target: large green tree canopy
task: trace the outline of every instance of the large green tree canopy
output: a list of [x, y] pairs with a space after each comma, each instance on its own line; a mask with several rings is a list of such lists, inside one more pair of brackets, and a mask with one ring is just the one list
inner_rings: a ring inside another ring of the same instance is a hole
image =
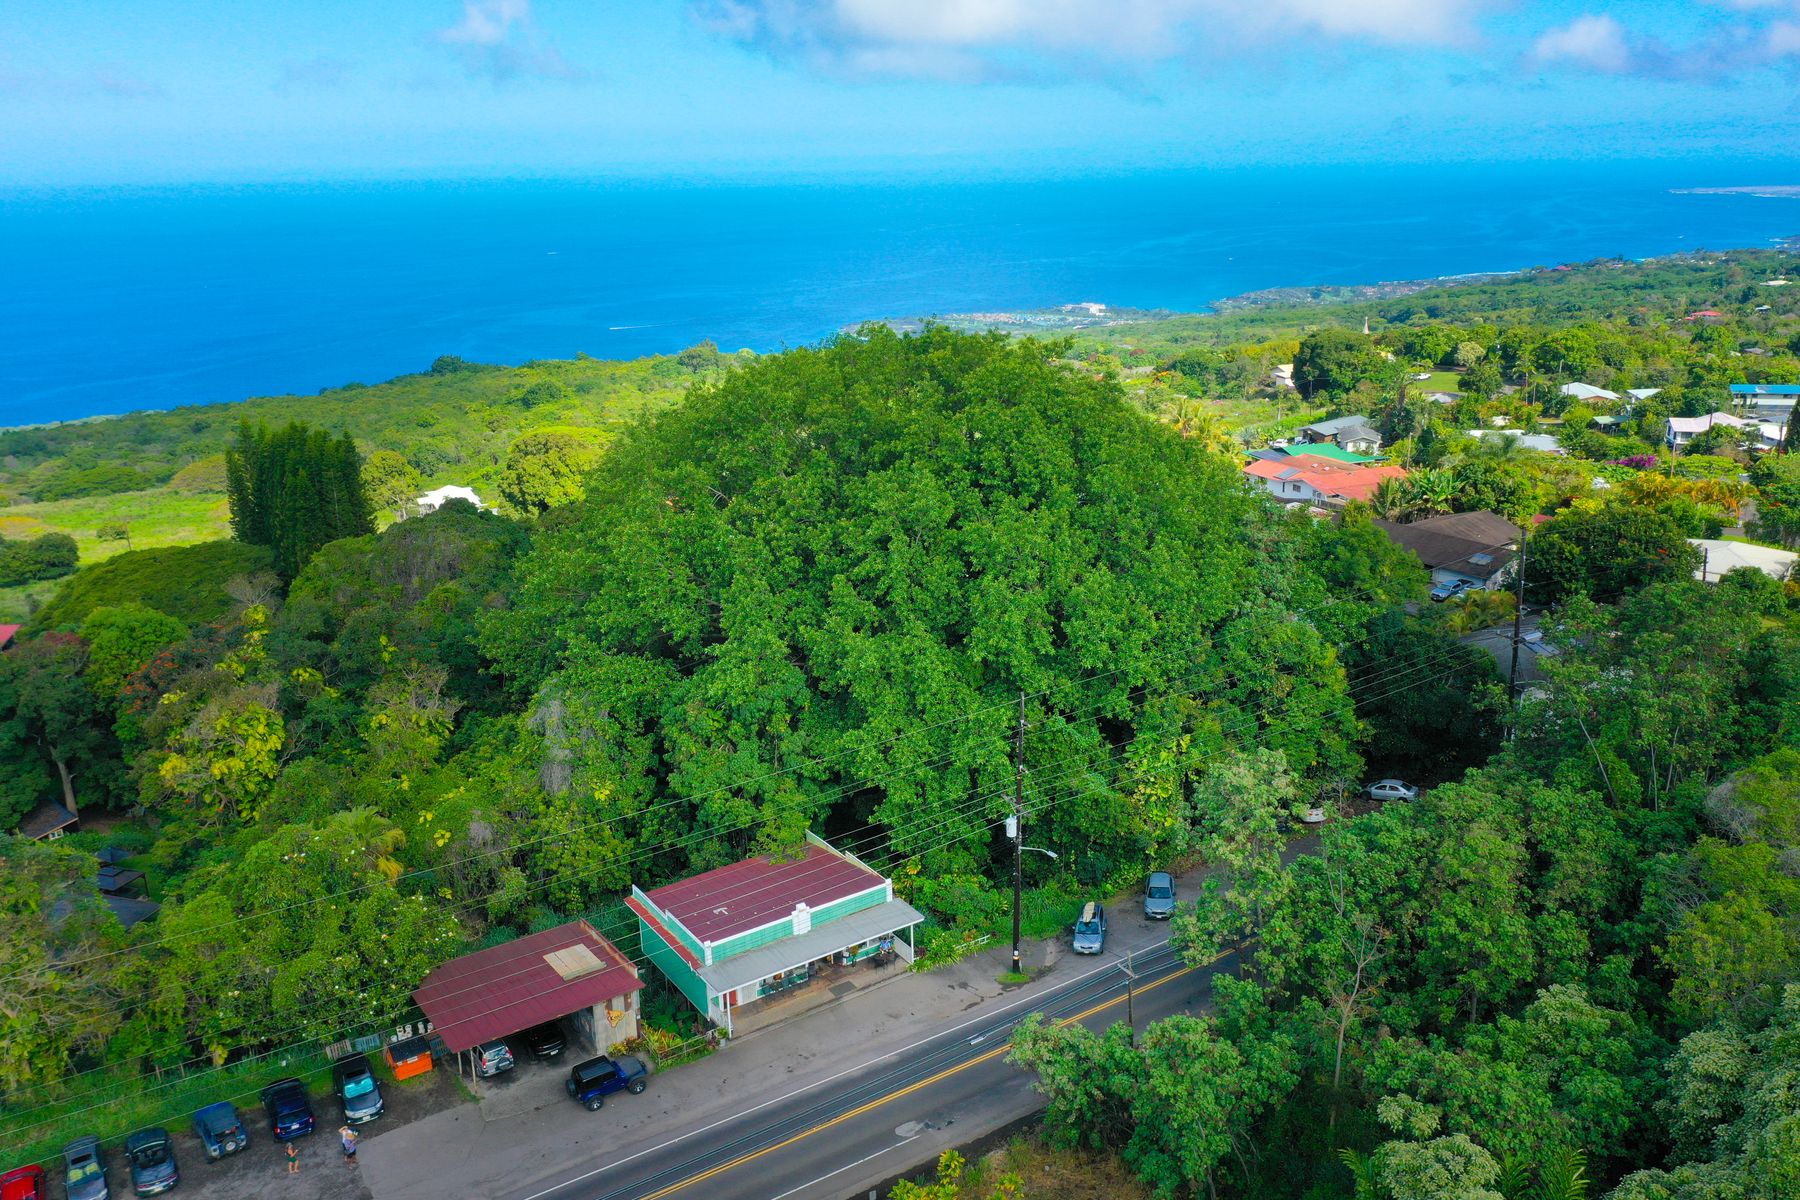
[[1353, 728], [1336, 659], [1321, 633], [1286, 610], [1302, 567], [1263, 560], [1257, 545], [1276, 541], [1268, 515], [1238, 485], [1233, 463], [1210, 456], [1129, 409], [1117, 385], [1071, 372], [1044, 345], [931, 330], [912, 338], [880, 330], [821, 349], [793, 351], [736, 372], [621, 439], [560, 527], [545, 533], [515, 569], [513, 604], [486, 623], [484, 646], [521, 693], [533, 695], [556, 790], [608, 798], [607, 818], [657, 809], [632, 832], [642, 845], [679, 837], [697, 866], [787, 842], [833, 807], [877, 825], [931, 874], [978, 869], [1013, 780], [1010, 750], [1018, 693], [1028, 692], [1034, 835], [1100, 867], [1181, 836], [1184, 800], [1155, 778], [1251, 737], [1283, 750], [1297, 775], [1343, 769]]

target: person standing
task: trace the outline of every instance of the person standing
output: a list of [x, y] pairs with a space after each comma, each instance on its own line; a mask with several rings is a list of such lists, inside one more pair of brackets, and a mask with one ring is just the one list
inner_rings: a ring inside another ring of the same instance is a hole
[[341, 1126], [339, 1131], [342, 1150], [347, 1167], [355, 1167], [356, 1161], [358, 1134], [349, 1125]]
[[300, 1173], [299, 1158], [300, 1154], [299, 1147], [291, 1141], [286, 1143], [285, 1149], [287, 1164], [287, 1174], [296, 1175]]

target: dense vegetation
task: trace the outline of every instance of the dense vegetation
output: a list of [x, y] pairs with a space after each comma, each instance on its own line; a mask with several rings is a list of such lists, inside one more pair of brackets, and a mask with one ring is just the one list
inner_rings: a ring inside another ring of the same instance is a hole
[[[1185, 319], [1149, 330], [1142, 347], [877, 331], [818, 348], [723, 366], [710, 347], [674, 359], [512, 370], [442, 361], [428, 374], [331, 398], [289, 439], [289, 464], [315, 461], [343, 482], [332, 499], [288, 467], [256, 432], [297, 416], [273, 402], [250, 406], [250, 432], [225, 456], [236, 413], [153, 415], [5, 435], [16, 445], [4, 481], [39, 483], [112, 464], [177, 492], [235, 486], [238, 541], [127, 551], [85, 567], [0, 659], [0, 824], [51, 798], [120, 821], [111, 833], [2, 843], [0, 959], [21, 964], [0, 1007], [0, 1138], [47, 1142], [58, 1103], [77, 1110], [136, 1092], [144, 1073], [186, 1064], [251, 1082], [269, 1058], [394, 1024], [434, 963], [480, 943], [584, 916], [635, 948], [620, 891], [751, 854], [791, 849], [809, 828], [888, 870], [930, 918], [920, 947], [932, 963], [960, 955], [1005, 925], [1010, 859], [997, 819], [1008, 808], [1020, 695], [1028, 722], [1028, 923], [1046, 931], [1151, 865], [1200, 856], [1220, 877], [1176, 922], [1195, 960], [1256, 937], [1243, 978], [1220, 984], [1216, 1011], [1140, 1037], [1036, 1028], [1018, 1042], [1052, 1101], [1049, 1133], [1117, 1153], [1151, 1188], [1274, 1196], [1576, 1195], [1577, 1175], [1622, 1199], [1726, 1195], [1768, 1173], [1769, 1149], [1799, 1119], [1781, 1084], [1790, 1055], [1800, 886], [1794, 882], [1800, 653], [1792, 588], [1755, 571], [1700, 585], [1690, 536], [1795, 541], [1793, 459], [1713, 436], [1683, 456], [1661, 448], [1668, 415], [1724, 407], [1726, 383], [1794, 371], [1786, 289], [1763, 289], [1785, 257], [1597, 265], [1371, 304]], [[1552, 605], [1545, 681], [1513, 703], [1488, 653], [1459, 640], [1512, 617], [1512, 596], [1479, 592], [1457, 604], [1426, 602], [1427, 573], [1374, 522], [1490, 508], [1532, 529], [1528, 599]], [[1325, 411], [1366, 414], [1411, 473], [1330, 520], [1283, 510], [1241, 484], [1240, 444]], [[1328, 825], [1323, 852], [1284, 866], [1282, 825], [1315, 804], [1335, 812], [1366, 771], [1404, 770], [1437, 785], [1419, 802]], [[123, 932], [91, 899], [91, 852], [102, 844], [149, 872], [161, 914]], [[432, 480], [489, 483], [487, 511], [454, 501], [423, 517], [409, 501]], [[1565, 439], [1566, 457], [1466, 434], [1499, 418]], [[1662, 389], [1647, 400], [1596, 405], [1560, 390], [1564, 382]], [[1267, 368], [1293, 361], [1307, 397], [1270, 385]]]

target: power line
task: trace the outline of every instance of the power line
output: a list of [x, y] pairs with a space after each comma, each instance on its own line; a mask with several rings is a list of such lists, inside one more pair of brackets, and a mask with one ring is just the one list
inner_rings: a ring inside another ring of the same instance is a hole
[[[1458, 656], [1455, 651], [1447, 651], [1435, 659], [1424, 664], [1413, 664], [1397, 669], [1390, 674], [1390, 679], [1382, 682], [1392, 682], [1394, 677], [1402, 677], [1415, 676], [1432, 665]], [[1146, 770], [1135, 773], [1134, 777], [1140, 779], [1163, 773], [1170, 770], [1183, 769], [1197, 764], [1204, 758], [1191, 761], [1185, 760], [1179, 760], [1151, 770]], [[1072, 756], [1061, 761], [1065, 763], [1075, 759], [1075, 765], [1067, 770], [1062, 777], [1066, 779], [1086, 772], [1089, 764], [1086, 756]], [[901, 858], [908, 858], [915, 857], [920, 853], [928, 853], [933, 849], [938, 849], [961, 840], [975, 831], [973, 831], [952, 837], [936, 845], [910, 854], [897, 856]], [[253, 1055], [250, 1060], [242, 1060], [237, 1064], [225, 1064], [212, 1070], [224, 1070], [240, 1065], [245, 1061], [254, 1061], [271, 1056], [279, 1052], [278, 1048], [259, 1055]], [[1413, 685], [1416, 681], [1402, 683], [1376, 696], [1364, 698], [1368, 700], [1378, 700]], [[101, 1102], [79, 1111], [85, 1112], [105, 1106], [116, 1101], [118, 1097]], [[463, 991], [480, 990], [494, 985], [498, 981], [490, 980], [474, 987], [461, 990]], [[1125, 756], [1128, 751], [1122, 747], [1112, 752], [1115, 764]], [[65, 1076], [62, 1082], [88, 1074], [108, 1068], [94, 1068], [89, 1071], [78, 1073], [73, 1076]], [[285, 1049], [292, 1050], [312, 1044], [315, 1040], [310, 1038], [306, 1042], [290, 1045]], [[980, 803], [1001, 793], [997, 792], [987, 797], [978, 797], [974, 803]], [[1053, 800], [1046, 808], [1053, 808], [1061, 800]], [[1447, 671], [1433, 678], [1446, 677], [1453, 672]], [[1061, 799], [1066, 799], [1076, 794], [1072, 791], [1065, 794]], [[1247, 719], [1255, 714], [1241, 714], [1242, 719]], [[366, 1027], [374, 1023], [365, 1020], [362, 1024]], [[897, 860], [890, 858], [889, 867]], [[483, 1013], [491, 1013], [497, 1009], [489, 1009]], [[1366, 701], [1359, 699], [1358, 704]], [[63, 1116], [80, 1114], [76, 1114], [63, 1114]], [[63, 1119], [58, 1116], [57, 1120]]]

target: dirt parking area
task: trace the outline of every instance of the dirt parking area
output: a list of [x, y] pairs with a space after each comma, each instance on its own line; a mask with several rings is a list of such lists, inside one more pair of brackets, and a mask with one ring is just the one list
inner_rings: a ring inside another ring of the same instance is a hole
[[[359, 1166], [345, 1165], [336, 1131], [342, 1123], [341, 1113], [331, 1095], [312, 1095], [312, 1106], [317, 1122], [316, 1132], [295, 1142], [300, 1150], [300, 1172], [288, 1174], [284, 1145], [273, 1141], [263, 1109], [253, 1101], [238, 1108], [252, 1139], [247, 1150], [210, 1163], [190, 1125], [171, 1122], [166, 1126], [175, 1140], [182, 1184], [171, 1196], [203, 1196], [210, 1200], [370, 1200], [372, 1193], [361, 1181], [361, 1162], [380, 1153], [381, 1135], [411, 1122], [468, 1101], [452, 1072], [441, 1067], [425, 1075], [400, 1083], [383, 1078], [384, 1114], [359, 1128]], [[114, 1196], [131, 1196], [130, 1181], [122, 1150], [109, 1147], [109, 1182]]]

